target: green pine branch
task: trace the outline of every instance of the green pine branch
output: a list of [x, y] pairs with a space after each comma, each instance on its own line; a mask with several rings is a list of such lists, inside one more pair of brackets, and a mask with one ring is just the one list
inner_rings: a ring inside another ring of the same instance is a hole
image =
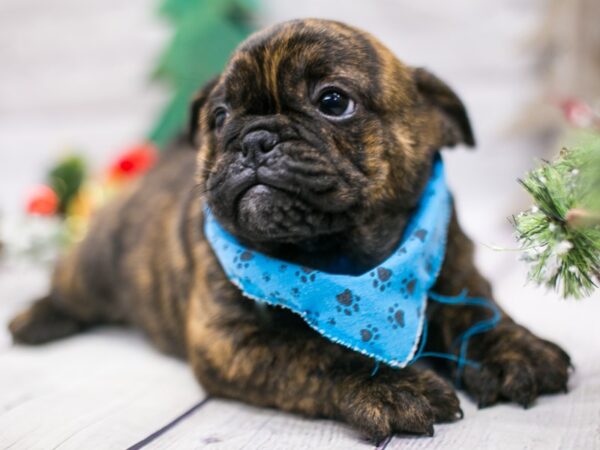
[[591, 133], [583, 136], [578, 145], [563, 150], [556, 161], [544, 163], [541, 167], [532, 171], [520, 182], [533, 199], [534, 205], [532, 209], [513, 217], [517, 238], [525, 251], [524, 258], [530, 265], [529, 278], [538, 284], [547, 286], [558, 291], [565, 298], [581, 298], [590, 295], [597, 287], [600, 270], [600, 134]]

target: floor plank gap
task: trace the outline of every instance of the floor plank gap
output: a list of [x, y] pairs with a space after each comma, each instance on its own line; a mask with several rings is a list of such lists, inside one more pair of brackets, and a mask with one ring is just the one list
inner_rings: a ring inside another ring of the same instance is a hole
[[143, 448], [165, 433], [170, 430], [182, 421], [204, 406], [211, 398], [208, 396], [202, 400], [161, 428], [127, 449], [128, 450], [138, 450]]

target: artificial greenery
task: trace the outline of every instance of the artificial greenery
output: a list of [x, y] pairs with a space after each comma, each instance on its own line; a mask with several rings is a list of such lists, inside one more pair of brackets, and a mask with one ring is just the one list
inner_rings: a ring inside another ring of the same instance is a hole
[[187, 121], [189, 105], [194, 94], [206, 81], [219, 74], [233, 50], [253, 29], [251, 20], [253, 11], [257, 10], [257, 0], [165, 0], [159, 11], [172, 22], [176, 32], [169, 46], [162, 55], [154, 72], [155, 77], [168, 83], [173, 90], [172, 98], [160, 115], [147, 137], [160, 148], [164, 148], [171, 139], [183, 130]]
[[534, 200], [534, 206], [530, 210], [513, 217], [517, 237], [525, 253], [524, 259], [531, 264], [529, 276], [536, 283], [545, 285], [558, 291], [565, 298], [581, 298], [589, 295], [597, 288], [600, 271], [600, 134], [591, 132], [578, 137], [578, 143], [562, 150], [555, 162], [544, 162], [542, 166], [530, 172], [520, 182]]
[[56, 194], [59, 200], [57, 213], [65, 214], [68, 206], [77, 194], [86, 176], [86, 168], [84, 160], [78, 156], [67, 156], [58, 162], [50, 171], [48, 175], [48, 185]]

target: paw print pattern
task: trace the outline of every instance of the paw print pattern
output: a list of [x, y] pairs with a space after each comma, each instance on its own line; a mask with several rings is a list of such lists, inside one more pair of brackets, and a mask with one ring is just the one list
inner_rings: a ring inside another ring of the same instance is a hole
[[410, 296], [414, 293], [417, 286], [417, 281], [413, 274], [408, 277], [403, 279], [401, 283], [400, 291], [402, 295], [406, 298]]
[[299, 280], [303, 283], [307, 283], [308, 281], [312, 282], [315, 281], [316, 275], [315, 271], [312, 269], [306, 267], [302, 267], [301, 270], [296, 272], [295, 275], [301, 279]]
[[255, 255], [251, 252], [247, 250], [243, 251], [238, 249], [237, 256], [235, 256], [233, 261], [236, 265], [237, 269], [248, 268], [249, 266], [249, 261], [253, 259]]
[[336, 299], [339, 304], [336, 308], [338, 312], [342, 312], [350, 317], [354, 312], [359, 312], [360, 308], [358, 302], [360, 302], [360, 296], [354, 295], [352, 291], [346, 288], [341, 294], [336, 295]]
[[263, 272], [262, 277], [265, 282], [269, 282], [271, 279], [271, 274], [268, 272]]
[[426, 238], [428, 233], [427, 230], [423, 229], [418, 229], [414, 234], [414, 236], [422, 242], [424, 242]]
[[292, 296], [297, 297], [295, 298], [299, 297], [300, 293], [300, 289], [297, 287], [295, 287], [291, 289], [291, 292]]
[[387, 319], [392, 325], [392, 329], [398, 329], [399, 327], [403, 328], [405, 325], [404, 314], [404, 310], [400, 309], [398, 304], [396, 302], [393, 307], [389, 307], [388, 311], [389, 313]]
[[319, 319], [320, 313], [309, 310], [305, 310], [305, 320], [311, 325], [315, 327], [318, 327], [319, 323]]
[[375, 341], [380, 339], [380, 335], [378, 332], [378, 328], [374, 327], [370, 324], [368, 324], [365, 328], [361, 329], [360, 332], [361, 340], [364, 342], [371, 342], [371, 344]]
[[373, 288], [378, 289], [382, 292], [387, 288], [391, 287], [391, 279], [393, 272], [389, 269], [383, 267], [379, 267], [374, 271], [370, 272], [370, 276], [375, 279], [373, 279], [372, 284]]
[[273, 299], [279, 303], [283, 304], [287, 304], [289, 303], [287, 299], [283, 296], [281, 294], [278, 290], [273, 291], [269, 292], [268, 296]]
[[432, 275], [436, 275], [434, 273], [434, 260], [432, 257], [428, 257], [426, 261], [426, 265], [425, 268], [428, 274]]

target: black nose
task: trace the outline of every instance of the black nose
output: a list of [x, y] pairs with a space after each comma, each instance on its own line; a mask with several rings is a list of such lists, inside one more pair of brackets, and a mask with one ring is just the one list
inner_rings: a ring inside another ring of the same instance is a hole
[[266, 130], [263, 129], [252, 131], [245, 135], [242, 141], [242, 151], [243, 155], [252, 158], [263, 153], [267, 153], [273, 149], [278, 144], [279, 140], [278, 135]]

